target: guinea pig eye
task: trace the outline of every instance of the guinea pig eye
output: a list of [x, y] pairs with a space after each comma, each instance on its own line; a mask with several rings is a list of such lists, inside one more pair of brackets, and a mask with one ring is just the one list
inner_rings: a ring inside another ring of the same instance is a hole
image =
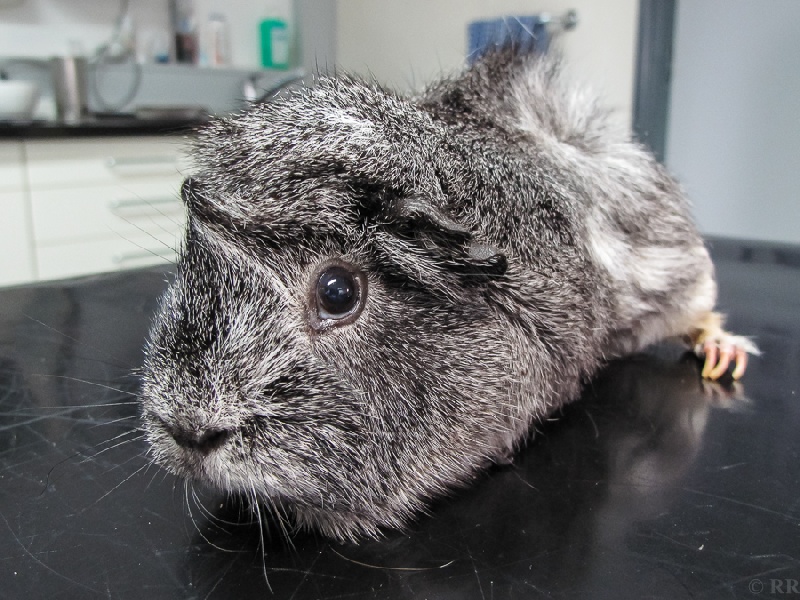
[[348, 314], [355, 305], [358, 297], [357, 285], [353, 274], [340, 267], [334, 267], [328, 269], [321, 274], [318, 284], [317, 293], [320, 308], [333, 318]]
[[340, 264], [334, 264], [326, 267], [320, 272], [315, 282], [313, 293], [315, 308], [315, 313], [312, 323], [319, 328], [352, 322], [360, 313], [365, 298], [366, 284], [364, 276], [354, 268]]

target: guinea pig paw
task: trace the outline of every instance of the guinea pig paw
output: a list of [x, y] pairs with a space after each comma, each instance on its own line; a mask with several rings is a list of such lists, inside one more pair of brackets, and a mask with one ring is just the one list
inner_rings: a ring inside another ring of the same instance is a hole
[[705, 335], [697, 343], [694, 350], [697, 355], [705, 358], [702, 373], [703, 378], [715, 381], [724, 375], [732, 364], [734, 365], [732, 376], [735, 381], [741, 378], [747, 368], [748, 354], [758, 355], [760, 352], [753, 342], [746, 337], [733, 335], [720, 329], [715, 334]]

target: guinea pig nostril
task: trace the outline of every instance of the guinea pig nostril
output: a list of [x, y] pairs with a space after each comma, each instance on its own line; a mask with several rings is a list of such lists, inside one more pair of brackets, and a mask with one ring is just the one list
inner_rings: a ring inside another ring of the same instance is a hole
[[171, 426], [169, 429], [171, 435], [180, 446], [206, 454], [222, 446], [230, 436], [232, 432], [227, 429], [211, 428], [200, 431], [189, 431]]
[[209, 429], [202, 433], [202, 434], [198, 440], [198, 449], [208, 451], [218, 448], [224, 444], [230, 436], [231, 432], [230, 430], [222, 429]]

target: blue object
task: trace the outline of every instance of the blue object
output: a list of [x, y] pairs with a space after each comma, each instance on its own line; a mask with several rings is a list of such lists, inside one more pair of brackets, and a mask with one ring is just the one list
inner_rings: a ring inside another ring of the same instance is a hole
[[550, 42], [550, 36], [545, 22], [537, 16], [512, 16], [489, 20], [474, 21], [468, 25], [468, 62], [472, 64], [490, 50], [497, 47], [512, 46], [522, 53], [529, 53], [533, 52], [546, 53]]

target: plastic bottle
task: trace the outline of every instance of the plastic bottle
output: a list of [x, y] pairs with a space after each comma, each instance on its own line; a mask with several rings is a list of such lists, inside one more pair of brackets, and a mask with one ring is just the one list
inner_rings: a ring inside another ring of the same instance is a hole
[[225, 16], [219, 13], [212, 13], [209, 15], [208, 28], [208, 64], [211, 66], [225, 66], [230, 64], [230, 51], [228, 25]]
[[170, 7], [172, 25], [175, 38], [175, 60], [179, 63], [197, 63], [199, 58], [197, 27], [194, 4], [193, 0], [171, 0]]
[[291, 6], [287, 0], [273, 0], [266, 5], [266, 15], [259, 25], [260, 29], [261, 63], [263, 67], [273, 69], [289, 69], [291, 56]]

